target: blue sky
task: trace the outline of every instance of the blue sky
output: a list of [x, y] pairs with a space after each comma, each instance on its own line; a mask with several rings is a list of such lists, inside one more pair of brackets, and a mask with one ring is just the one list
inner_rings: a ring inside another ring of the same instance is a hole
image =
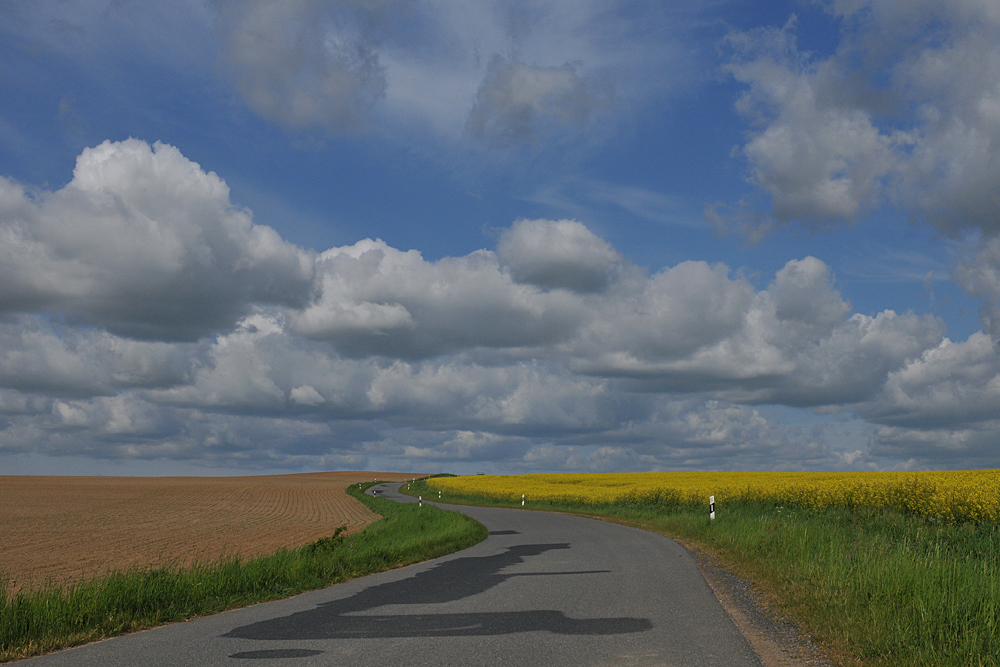
[[658, 3], [622, 2], [185, 1], [154, 7], [132, 0], [63, 2], [7, 2], [0, 14], [0, 470], [8, 473], [219, 474], [335, 469], [489, 472], [711, 469], [830, 470], [995, 467], [1000, 434], [1000, 193], [1000, 10], [990, 0]]

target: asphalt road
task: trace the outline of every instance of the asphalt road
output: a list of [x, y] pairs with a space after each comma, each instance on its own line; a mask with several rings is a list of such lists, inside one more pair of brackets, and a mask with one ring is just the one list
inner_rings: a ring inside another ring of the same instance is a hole
[[[491, 508], [443, 506], [462, 511], [488, 526], [490, 538], [460, 553], [277, 601], [108, 640], [20, 662], [31, 667], [208, 666], [390, 665], [465, 666], [490, 665], [534, 666], [637, 665], [759, 667], [760, 662], [724, 611], [685, 550], [663, 536], [606, 522], [559, 514]], [[372, 490], [405, 503], [414, 500], [394, 492], [399, 484], [384, 484]]]

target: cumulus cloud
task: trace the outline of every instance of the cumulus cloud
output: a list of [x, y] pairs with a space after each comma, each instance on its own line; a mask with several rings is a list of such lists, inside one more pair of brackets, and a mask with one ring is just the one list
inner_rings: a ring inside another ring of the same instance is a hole
[[[790, 467], [861, 466], [883, 459], [934, 458], [926, 433], [943, 434], [950, 451], [980, 457], [995, 430], [1000, 367], [991, 338], [980, 333], [959, 344], [946, 340], [940, 319], [907, 313], [856, 314], [838, 291], [832, 269], [815, 256], [790, 260], [763, 289], [723, 264], [688, 261], [651, 273], [627, 261], [611, 245], [576, 220], [519, 220], [500, 234], [496, 250], [431, 260], [373, 239], [311, 255], [291, 245], [232, 205], [224, 183], [168, 146], [129, 141], [84, 151], [70, 185], [56, 192], [34, 191], [5, 179], [3, 201], [3, 315], [0, 325], [0, 451], [109, 458], [193, 460], [228, 467], [274, 467], [376, 461], [392, 467], [447, 460], [506, 470], [721, 467], [764, 467], [776, 455]], [[830, 431], [786, 424], [769, 406], [805, 407], [860, 416], [874, 429], [843, 444]], [[969, 289], [993, 290], [993, 245], [985, 243], [968, 268]]]
[[[835, 288], [829, 267], [815, 257], [789, 261], [766, 290], [757, 291], [745, 278], [731, 276], [727, 266], [688, 261], [646, 277], [635, 267], [619, 272], [598, 291], [572, 291], [560, 286], [518, 283], [493, 252], [480, 251], [466, 257], [427, 262], [415, 251], [404, 253], [373, 240], [323, 253], [315, 301], [303, 309], [257, 313], [217, 342], [190, 384], [149, 393], [162, 402], [240, 411], [317, 409], [332, 414], [410, 414], [469, 429], [487, 422], [494, 428], [586, 428], [622, 407], [621, 391], [703, 393], [742, 403], [820, 406], [862, 403], [881, 388], [892, 373], [942, 341], [944, 326], [937, 318], [887, 311], [874, 316], [854, 314]], [[527, 255], [537, 268], [589, 268], [595, 258], [622, 263], [612, 249], [578, 223], [537, 221], [515, 225], [505, 238], [510, 242], [524, 232], [543, 238], [570, 230], [570, 239], [587, 241], [562, 250]], [[521, 258], [501, 240], [503, 256]]]
[[178, 345], [155, 341], [136, 341], [115, 336], [104, 331], [57, 326], [38, 316], [20, 316], [7, 323], [0, 323], [0, 387], [52, 396], [81, 396], [112, 395], [129, 388], [167, 387], [191, 381], [193, 369], [199, 362], [204, 346], [193, 344]]
[[540, 291], [536, 286], [519, 284], [502, 268], [495, 253], [482, 250], [463, 257], [426, 262], [417, 251], [400, 252], [380, 241], [365, 240], [351, 246], [324, 251], [316, 264], [320, 294], [309, 306], [290, 315], [294, 329], [312, 338], [329, 341], [345, 354], [356, 356], [374, 354], [395, 357], [429, 356], [472, 347], [504, 348], [545, 346], [565, 337], [582, 315], [580, 302], [567, 293]]
[[993, 341], [986, 334], [974, 333], [967, 341], [956, 343], [947, 339], [890, 374], [884, 387], [876, 398], [864, 407], [865, 413], [870, 420], [893, 426], [920, 427], [958, 427], [996, 421], [1000, 394], [1000, 356]]
[[309, 255], [282, 240], [273, 229], [253, 223], [249, 212], [232, 206], [227, 185], [213, 172], [206, 172], [172, 146], [129, 139], [122, 142], [106, 142], [79, 155], [71, 182], [55, 192], [33, 190], [0, 176], [0, 312], [58, 312], [131, 337], [193, 340], [232, 325], [255, 301], [296, 305], [307, 298], [313, 266]]
[[719, 232], [739, 232], [754, 242], [792, 220], [815, 229], [856, 222], [872, 211], [890, 206], [963, 242], [965, 253], [953, 268], [952, 278], [971, 295], [980, 299], [983, 330], [1000, 337], [1000, 284], [997, 279], [1000, 230], [1000, 101], [1000, 14], [993, 3], [968, 0], [916, 4], [887, 0], [824, 3], [829, 13], [841, 24], [841, 40], [832, 56], [818, 58], [798, 48], [794, 15], [784, 26], [729, 33], [725, 41], [729, 56], [723, 69], [746, 88], [735, 107], [754, 127], [739, 151], [748, 166], [748, 178], [768, 198], [768, 206], [757, 205], [752, 197], [730, 204], [717, 202], [705, 207], [705, 217]]
[[883, 182], [894, 163], [893, 148], [903, 138], [883, 135], [876, 127], [869, 111], [837, 99], [842, 74], [835, 61], [810, 63], [798, 50], [794, 34], [794, 17], [782, 29], [766, 28], [747, 33], [731, 33], [726, 40], [734, 54], [724, 69], [750, 89], [737, 101], [737, 110], [757, 122], [765, 122], [766, 128], [756, 134], [741, 148], [750, 168], [750, 179], [770, 195], [773, 215], [780, 222], [795, 220], [821, 225], [852, 220], [879, 203]]
[[326, 400], [316, 389], [309, 385], [302, 385], [292, 389], [289, 393], [290, 400], [301, 405], [315, 406], [321, 404]]
[[954, 467], [989, 467], [995, 465], [997, 444], [1000, 440], [1000, 424], [996, 407], [1000, 402], [1000, 356], [994, 339], [983, 333], [974, 333], [966, 341], [956, 342], [945, 339], [890, 373], [883, 387], [867, 401], [857, 406], [858, 413], [868, 421], [877, 425], [870, 436], [869, 449], [871, 454], [884, 460], [908, 461], [911, 465]]
[[[536, 220], [518, 222], [500, 236], [497, 254], [482, 250], [467, 256], [426, 262], [417, 251], [401, 252], [375, 240], [323, 252], [318, 261], [316, 297], [304, 310], [288, 310], [288, 330], [331, 344], [346, 358], [414, 361], [463, 354], [466, 364], [510, 363], [527, 356], [561, 368], [593, 378], [623, 378], [641, 391], [714, 392], [730, 401], [817, 405], [859, 402], [881, 387], [888, 373], [942, 340], [944, 324], [933, 317], [886, 312], [873, 316], [855, 315], [837, 291], [829, 267], [814, 257], [790, 261], [761, 292], [723, 265], [688, 261], [650, 275], [622, 260], [609, 245], [577, 222]], [[408, 372], [392, 394], [404, 393], [418, 376]], [[468, 380], [455, 378], [455, 386], [466, 386]]]
[[753, 288], [746, 280], [730, 280], [728, 268], [722, 264], [710, 265], [705, 262], [687, 261], [661, 271], [647, 279], [627, 283], [611, 298], [599, 303], [600, 315], [591, 319], [573, 342], [572, 351], [578, 370], [594, 373], [661, 375], [675, 362], [689, 360], [692, 355], [737, 334], [742, 328], [753, 297]]
[[980, 242], [977, 247], [966, 253], [957, 264], [952, 273], [956, 282], [972, 295], [981, 298], [980, 315], [984, 331], [990, 333], [996, 340], [1000, 340], [1000, 237], [993, 237]]
[[[819, 259], [810, 256], [800, 261], [791, 259], [782, 269], [777, 272], [775, 280], [769, 288], [775, 306], [775, 318], [792, 327], [798, 322], [809, 330], [825, 333], [841, 323], [850, 310], [850, 306], [833, 288], [833, 277], [829, 267]], [[795, 332], [801, 337], [806, 332]]]
[[601, 379], [577, 377], [558, 367], [522, 361], [487, 365], [452, 355], [433, 360], [411, 361], [373, 358], [349, 359], [334, 354], [326, 344], [296, 337], [279, 313], [251, 315], [236, 331], [220, 338], [211, 348], [189, 382], [174, 387], [148, 390], [142, 396], [155, 403], [245, 414], [300, 415], [322, 418], [378, 418], [405, 425], [435, 425], [442, 429], [489, 428], [511, 433], [593, 427], [607, 417], [614, 400]]
[[[770, 196], [772, 214], [779, 224], [792, 220], [819, 226], [853, 221], [866, 212], [889, 203], [928, 221], [949, 234], [972, 228], [991, 235], [999, 231], [1000, 209], [1000, 125], [996, 111], [1000, 81], [1000, 46], [995, 38], [1000, 19], [990, 4], [962, 0], [914, 5], [886, 0], [866, 0], [859, 2], [828, 4], [830, 12], [842, 22], [842, 40], [834, 55], [818, 60], [799, 50], [796, 43], [794, 18], [783, 27], [731, 33], [726, 40], [731, 55], [725, 70], [748, 88], [736, 108], [760, 127], [741, 149], [749, 167], [751, 180]], [[748, 215], [739, 210], [728, 215], [739, 227]]]
[[608, 243], [601, 239], [579, 222], [571, 220], [550, 221], [544, 220], [520, 220], [501, 234], [496, 251], [502, 262], [510, 268], [511, 274], [516, 282], [533, 284], [545, 288], [563, 288], [582, 292], [600, 291], [607, 287], [613, 272], [621, 259]]
[[849, 306], [833, 287], [829, 267], [811, 257], [787, 263], [767, 290], [756, 292], [744, 279], [731, 279], [723, 266], [688, 261], [652, 277], [636, 302], [617, 300], [605, 319], [590, 324], [577, 341], [572, 367], [579, 372], [632, 379], [635, 388], [648, 391], [709, 392], [731, 401], [806, 406], [856, 403], [881, 388], [888, 374], [941, 340], [945, 326], [937, 318], [885, 311], [873, 317], [857, 314], [847, 317]]

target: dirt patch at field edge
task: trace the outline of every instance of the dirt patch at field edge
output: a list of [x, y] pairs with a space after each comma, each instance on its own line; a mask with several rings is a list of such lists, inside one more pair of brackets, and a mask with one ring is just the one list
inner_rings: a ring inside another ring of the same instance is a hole
[[718, 599], [743, 635], [747, 639], [765, 667], [833, 667], [834, 663], [827, 658], [809, 636], [774, 612], [750, 582], [734, 574], [725, 568], [714, 555], [676, 537], [671, 537], [693, 555], [699, 569]]
[[419, 476], [414, 474], [359, 471], [239, 477], [94, 477], [0, 476], [0, 575], [7, 578], [7, 595], [20, 590], [70, 585], [115, 570], [210, 562], [232, 555], [251, 557], [272, 553], [282, 548], [295, 548], [333, 533], [338, 526], [347, 526], [349, 532], [359, 531], [380, 517], [346, 493], [346, 486], [375, 479], [401, 481]]

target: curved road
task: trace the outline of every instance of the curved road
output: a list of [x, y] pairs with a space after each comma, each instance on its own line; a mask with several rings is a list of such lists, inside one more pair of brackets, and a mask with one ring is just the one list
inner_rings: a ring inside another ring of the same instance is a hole
[[[342, 665], [513, 666], [642, 665], [760, 667], [760, 662], [715, 598], [689, 554], [676, 543], [657, 534], [591, 519], [551, 513], [442, 505], [469, 515], [486, 525], [491, 535], [485, 542], [447, 557], [355, 580], [291, 598], [120, 637], [24, 661], [30, 667], [64, 666], [122, 667], [135, 665], [168, 667]], [[368, 491], [404, 502], [416, 502], [397, 493], [398, 484], [382, 484]]]

